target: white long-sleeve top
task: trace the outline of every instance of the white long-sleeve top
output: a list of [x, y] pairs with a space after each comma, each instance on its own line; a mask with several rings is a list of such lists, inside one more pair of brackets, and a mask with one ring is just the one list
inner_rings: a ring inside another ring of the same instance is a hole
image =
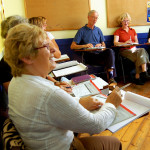
[[54, 37], [50, 32], [46, 32], [50, 40], [54, 39]]
[[98, 113], [94, 114], [85, 109], [81, 104], [66, 92], [61, 89], [53, 84], [54, 83], [48, 80], [38, 76], [22, 75], [22, 77], [17, 77], [12, 79], [10, 83], [8, 92], [9, 98], [9, 115], [21, 136], [26, 146], [26, 149], [39, 150], [65, 150], [69, 149], [74, 136], [72, 131], [79, 133], [88, 133], [92, 134], [99, 133], [105, 129], [111, 124], [115, 117], [116, 110], [113, 104], [107, 103], [102, 106]]

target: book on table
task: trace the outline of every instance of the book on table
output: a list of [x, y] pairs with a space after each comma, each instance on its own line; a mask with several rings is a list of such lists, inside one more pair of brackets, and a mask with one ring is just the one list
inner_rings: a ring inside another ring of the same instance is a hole
[[72, 95], [76, 97], [83, 97], [97, 94], [102, 93], [100, 94], [104, 93], [102, 91], [104, 87], [108, 85], [109, 84], [102, 79], [98, 77], [97, 77], [92, 80], [85, 81], [76, 85], [73, 85], [72, 88]]
[[87, 74], [79, 76], [78, 76], [71, 78], [71, 80], [72, 84], [77, 84], [91, 79], [91, 76]]
[[[122, 102], [118, 108], [117, 109], [117, 113], [115, 118], [111, 125], [107, 128], [112, 132], [116, 132], [117, 131], [134, 120], [147, 113], [150, 111], [150, 99], [146, 97], [130, 92], [126, 92], [122, 90], [121, 89], [122, 97]], [[105, 103], [107, 96], [103, 94], [102, 95], [100, 84], [103, 86], [108, 85], [106, 84], [108, 83], [101, 79], [100, 83], [99, 80], [94, 80], [86, 81], [77, 85], [73, 86], [73, 95], [77, 97], [83, 97], [91, 95], [95, 95], [93, 97], [97, 99], [103, 103]], [[96, 113], [100, 110], [96, 110], [95, 111], [91, 111], [92, 113]], [[102, 81], [104, 82], [101, 82]]]
[[67, 61], [69, 62], [59, 63], [61, 64], [56, 64], [56, 67], [52, 72], [55, 78], [56, 77], [60, 77], [72, 74], [77, 73], [84, 71], [88, 70], [87, 69], [87, 66], [83, 65], [85, 64], [80, 63], [77, 61]]
[[[112, 123], [108, 128], [111, 132], [115, 132], [122, 128], [123, 127], [136, 119], [149, 112], [150, 110], [150, 99], [146, 97], [130, 92], [121, 91], [122, 95], [123, 95], [122, 100], [123, 100], [121, 104], [117, 109], [117, 114], [115, 119]], [[95, 98], [96, 98], [102, 102], [103, 102], [104, 104], [106, 99], [102, 98], [102, 96], [97, 96], [96, 94]], [[95, 113], [97, 113], [97, 111], [92, 112]]]

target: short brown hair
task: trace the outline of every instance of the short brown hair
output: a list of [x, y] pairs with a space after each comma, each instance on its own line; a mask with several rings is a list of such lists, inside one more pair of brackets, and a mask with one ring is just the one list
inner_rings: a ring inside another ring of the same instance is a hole
[[42, 19], [38, 17], [31, 17], [33, 18], [29, 18], [29, 23], [34, 25], [38, 25], [37, 26], [42, 28], [43, 22], [42, 24]]

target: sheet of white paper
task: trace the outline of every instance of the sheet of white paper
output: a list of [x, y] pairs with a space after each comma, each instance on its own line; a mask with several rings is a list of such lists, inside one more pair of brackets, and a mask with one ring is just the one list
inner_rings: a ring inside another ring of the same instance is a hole
[[[134, 115], [129, 112], [122, 107], [120, 105], [117, 109], [116, 117], [115, 118], [112, 124], [111, 125], [111, 126], [120, 122], [129, 118], [133, 117]], [[107, 98], [105, 95], [99, 94], [92, 97], [95, 98], [104, 104]], [[95, 113], [98, 111], [93, 111]]]
[[146, 107], [150, 107], [150, 98], [145, 97], [131, 92], [126, 92], [125, 97], [123, 97], [127, 100], [129, 100], [133, 102], [138, 103], [142, 105], [145, 105]]
[[62, 69], [68, 67], [74, 66], [80, 64], [76, 61], [67, 61], [69, 62], [65, 62], [57, 64], [56, 65], [55, 69], [52, 70], [57, 70]]
[[98, 77], [95, 79], [91, 81], [100, 89], [103, 89], [103, 87], [108, 85], [108, 83], [102, 79]]
[[86, 95], [90, 95], [91, 93], [88, 89], [84, 84], [79, 84], [81, 85], [74, 86], [72, 89], [73, 94], [77, 97], [82, 97]]
[[69, 56], [67, 54], [63, 54], [63, 56], [62, 54], [60, 58], [53, 58], [54, 61], [58, 61], [66, 59], [69, 59]]
[[[132, 121], [138, 118], [146, 113], [150, 111], [150, 99], [139, 95], [131, 92], [126, 92], [122, 90], [121, 92], [123, 96], [123, 98], [122, 105], [123, 105], [128, 109], [137, 115], [135, 116], [134, 116], [119, 106], [119, 110], [117, 107], [118, 112], [114, 121], [108, 128], [111, 132], [115, 132], [123, 127]], [[100, 102], [105, 103], [106, 99], [104, 95], [99, 94], [99, 95], [92, 96], [100, 101]], [[98, 111], [93, 111], [91, 112], [95, 113]], [[141, 103], [138, 103], [139, 102]]]
[[64, 76], [75, 73], [83, 71], [87, 69], [87, 67], [81, 63], [79, 64], [78, 65], [66, 68], [54, 71], [53, 70], [53, 74], [56, 76], [54, 77], [59, 77]]
[[[129, 97], [127, 98], [131, 100], [127, 100], [123, 98], [122, 104], [125, 106], [130, 110], [136, 114], [136, 116], [134, 116], [128, 119], [114, 125], [109, 127], [108, 129], [112, 132], [115, 132], [129, 123], [138, 118], [146, 113], [150, 111], [150, 99], [143, 96], [141, 96], [137, 94], [135, 94], [131, 92], [127, 93], [129, 92], [122, 91], [122, 93], [124, 96], [125, 97]], [[141, 104], [140, 104], [136, 102], [141, 101]], [[146, 107], [145, 104], [148, 104]]]
[[95, 86], [89, 81], [85, 81], [85, 82], [80, 83], [77, 85], [73, 86], [72, 90], [73, 94], [77, 97], [81, 97], [91, 95], [99, 94], [99, 92]]
[[92, 47], [90, 48], [84, 48], [87, 49], [99, 49], [100, 50], [105, 48], [107, 47]]

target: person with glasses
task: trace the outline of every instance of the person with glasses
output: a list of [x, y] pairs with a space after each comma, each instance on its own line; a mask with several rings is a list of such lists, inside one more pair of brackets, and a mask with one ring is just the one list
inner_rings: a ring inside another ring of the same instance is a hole
[[[127, 58], [133, 62], [134, 62], [136, 70], [135, 79], [135, 84], [139, 85], [143, 85], [146, 80], [150, 80], [150, 76], [147, 71], [147, 65], [149, 62], [149, 56], [147, 52], [144, 48], [138, 48], [135, 46], [129, 46], [131, 47], [120, 48], [120, 53], [123, 57]], [[114, 45], [117, 46], [117, 45], [130, 44], [138, 43], [138, 39], [136, 31], [132, 28], [130, 27], [131, 19], [130, 15], [128, 13], [125, 13], [121, 14], [118, 20], [118, 22], [121, 27], [114, 32]]]
[[[91, 10], [88, 14], [88, 23], [84, 26], [78, 30], [77, 34], [75, 36], [71, 45], [71, 49], [83, 49], [97, 47], [106, 47], [104, 40], [105, 40], [102, 32], [100, 28], [95, 26], [99, 16], [97, 11], [93, 10]], [[105, 49], [98, 52], [88, 52], [84, 53], [84, 59], [86, 63], [94, 65], [104, 65], [106, 69], [107, 74], [107, 78], [110, 85], [117, 85], [116, 81], [115, 81], [114, 77], [116, 77], [115, 62], [115, 54], [113, 50], [111, 49]]]
[[[46, 33], [40, 28], [34, 25], [26, 24], [20, 24], [8, 30], [9, 32], [4, 44], [5, 46], [5, 53], [4, 58], [11, 68], [13, 77], [10, 83], [8, 92], [9, 100], [9, 115], [25, 144], [25, 149], [40, 150], [70, 150], [74, 149], [87, 150], [93, 149], [97, 150], [101, 149], [114, 150], [122, 150], [121, 142], [116, 138], [112, 136], [93, 136], [81, 138], [75, 138], [73, 132], [80, 133], [88, 133], [93, 134], [98, 133], [106, 129], [112, 122], [115, 118], [116, 114], [116, 108], [121, 104], [121, 96], [118, 87], [108, 96], [105, 105], [90, 96], [76, 99], [50, 81], [46, 79], [48, 73], [55, 68], [56, 64], [53, 60], [55, 49], [49, 46]], [[100, 108], [95, 114], [89, 111], [94, 110]]]

